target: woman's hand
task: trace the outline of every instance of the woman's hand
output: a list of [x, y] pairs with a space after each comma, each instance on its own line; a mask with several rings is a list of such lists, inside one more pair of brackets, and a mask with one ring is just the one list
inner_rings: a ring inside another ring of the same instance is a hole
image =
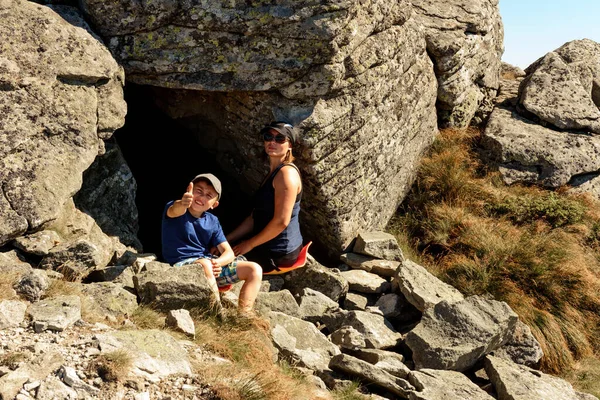
[[241, 242], [233, 247], [234, 254], [237, 256], [238, 255], [242, 255], [247, 253], [253, 249], [255, 247], [247, 240]]

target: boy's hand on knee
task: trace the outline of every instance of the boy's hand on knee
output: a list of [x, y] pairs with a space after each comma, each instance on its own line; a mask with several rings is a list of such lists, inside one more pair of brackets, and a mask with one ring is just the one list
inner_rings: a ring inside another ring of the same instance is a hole
[[221, 274], [222, 269], [219, 265], [216, 259], [210, 259], [211, 262], [213, 270], [213, 274], [216, 278], [217, 277]]
[[190, 207], [192, 203], [193, 199], [193, 183], [190, 182], [185, 193], [183, 195], [181, 199], [181, 205], [185, 207], [186, 209]]

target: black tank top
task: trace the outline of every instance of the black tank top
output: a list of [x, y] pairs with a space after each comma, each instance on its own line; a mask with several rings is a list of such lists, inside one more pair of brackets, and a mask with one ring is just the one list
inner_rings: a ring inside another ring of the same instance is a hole
[[[273, 187], [273, 181], [278, 172], [285, 166], [291, 166], [300, 172], [294, 164], [289, 163], [279, 165], [267, 179], [263, 183], [256, 193], [254, 199], [254, 209], [253, 213], [254, 227], [254, 235], [263, 230], [272, 219], [274, 215], [275, 195], [275, 191]], [[298, 215], [300, 210], [300, 203], [302, 195], [302, 190], [297, 195], [293, 208], [291, 218], [287, 227], [278, 235], [274, 238], [258, 247], [268, 250], [276, 255], [281, 255], [288, 254], [292, 252], [302, 245], [302, 237], [300, 232]]]

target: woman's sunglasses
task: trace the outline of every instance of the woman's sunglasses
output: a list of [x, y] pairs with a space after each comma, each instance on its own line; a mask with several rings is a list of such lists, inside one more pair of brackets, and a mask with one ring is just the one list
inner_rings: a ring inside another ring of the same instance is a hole
[[265, 142], [269, 142], [275, 140], [276, 143], [282, 144], [286, 142], [288, 138], [285, 135], [281, 134], [273, 135], [273, 134], [269, 132], [265, 132], [263, 135], [263, 139]]

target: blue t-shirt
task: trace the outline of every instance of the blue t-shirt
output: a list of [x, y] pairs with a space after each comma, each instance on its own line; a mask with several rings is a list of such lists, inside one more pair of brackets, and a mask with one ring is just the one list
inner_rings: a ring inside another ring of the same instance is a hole
[[176, 218], [171, 218], [167, 216], [167, 210], [175, 201], [170, 201], [166, 206], [163, 212], [162, 227], [162, 249], [163, 257], [170, 265], [189, 258], [195, 257], [199, 258], [206, 257], [210, 257], [210, 249], [226, 241], [226, 238], [217, 217], [208, 212], [204, 212], [201, 217], [197, 218], [193, 216], [187, 211], [182, 215]]

